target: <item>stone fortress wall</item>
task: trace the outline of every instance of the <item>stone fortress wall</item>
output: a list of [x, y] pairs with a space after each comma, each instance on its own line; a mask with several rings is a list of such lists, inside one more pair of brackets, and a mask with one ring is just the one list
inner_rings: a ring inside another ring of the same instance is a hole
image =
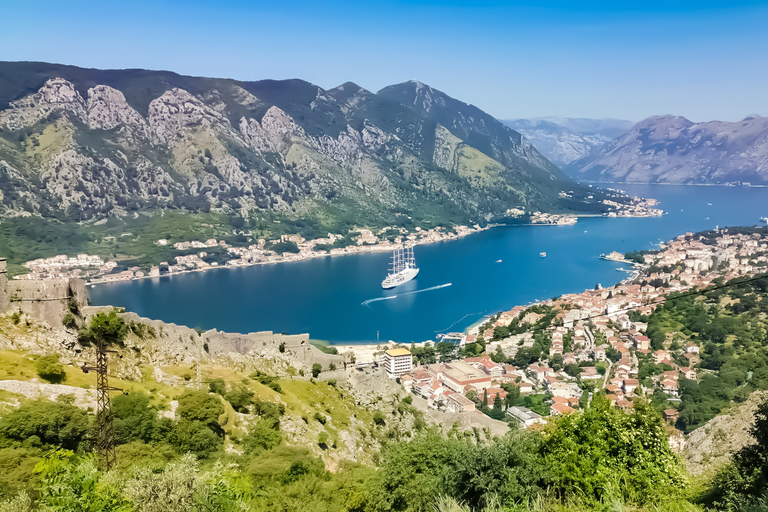
[[[344, 356], [325, 353], [309, 344], [309, 334], [287, 335], [267, 331], [243, 334], [221, 332], [214, 329], [200, 334], [188, 327], [145, 318], [131, 312], [120, 313], [127, 323], [143, 324], [151, 328], [155, 335], [152, 339], [143, 340], [140, 348], [143, 355], [158, 361], [172, 361], [191, 365], [197, 358], [210, 359], [232, 353], [257, 357], [282, 358], [299, 368], [310, 369], [316, 362], [326, 371], [332, 363], [339, 369], [344, 369]], [[7, 260], [0, 257], [0, 313], [21, 312], [46, 323], [53, 329], [63, 329], [62, 320], [74, 307], [86, 324], [95, 313], [112, 311], [113, 307], [89, 307], [84, 281], [75, 278], [48, 280], [9, 280], [7, 276]]]
[[9, 312], [21, 312], [43, 321], [53, 328], [62, 326], [62, 321], [65, 315], [71, 311], [70, 299], [74, 299], [73, 304], [78, 310], [87, 305], [87, 295], [84, 282], [76, 278], [48, 280], [9, 280], [7, 276], [7, 262], [4, 258], [0, 258], [0, 313]]
[[[200, 333], [189, 327], [142, 317], [132, 312], [120, 312], [126, 323], [144, 324], [154, 332], [154, 337], [145, 339], [139, 348], [144, 356], [161, 361], [172, 361], [177, 364], [192, 365], [197, 358], [210, 359], [229, 354], [237, 354], [274, 359], [283, 358], [296, 367], [310, 369], [314, 363], [320, 364], [325, 372], [332, 363], [340, 370], [344, 369], [344, 356], [324, 353], [309, 343], [309, 334], [288, 335], [264, 331], [245, 334], [221, 332], [215, 329]], [[109, 306], [89, 306], [82, 309], [86, 324], [94, 314], [114, 310]], [[280, 351], [282, 343], [284, 351]]]

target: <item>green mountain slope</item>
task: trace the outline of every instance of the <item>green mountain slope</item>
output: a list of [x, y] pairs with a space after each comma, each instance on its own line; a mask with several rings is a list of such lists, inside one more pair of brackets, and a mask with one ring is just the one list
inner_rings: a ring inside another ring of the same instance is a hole
[[5, 232], [14, 231], [20, 219], [38, 218], [48, 223], [78, 221], [81, 225], [179, 210], [201, 219], [209, 214], [224, 215], [238, 226], [274, 225], [276, 218], [291, 223], [313, 223], [318, 233], [343, 232], [354, 226], [486, 223], [503, 217], [509, 209], [563, 213], [605, 213], [612, 208], [601, 202], [608, 193], [584, 188], [569, 180], [520, 135], [482, 111], [415, 81], [391, 86], [375, 94], [349, 82], [328, 91], [301, 80], [242, 82], [234, 80], [183, 76], [167, 71], [85, 69], [47, 63], [0, 63], [0, 212], [5, 219]]

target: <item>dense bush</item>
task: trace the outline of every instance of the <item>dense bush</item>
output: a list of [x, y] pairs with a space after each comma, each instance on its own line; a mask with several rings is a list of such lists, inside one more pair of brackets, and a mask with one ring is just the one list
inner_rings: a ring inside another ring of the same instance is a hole
[[175, 413], [182, 419], [191, 422], [198, 422], [218, 434], [223, 434], [219, 421], [219, 417], [224, 413], [224, 407], [219, 397], [208, 393], [204, 391], [197, 391], [187, 390], [178, 399], [178, 405]]
[[39, 400], [25, 405], [3, 417], [0, 421], [0, 434], [4, 437], [29, 446], [54, 446], [72, 450], [79, 449], [88, 449], [92, 440], [91, 429], [91, 416], [74, 406], [66, 404]]
[[35, 362], [35, 368], [38, 375], [42, 378], [53, 383], [59, 383], [65, 381], [66, 375], [63, 365], [60, 362], [60, 356], [57, 354], [49, 354], [51, 355], [40, 356]]
[[225, 398], [232, 406], [236, 412], [245, 413], [249, 413], [249, 408], [253, 403], [254, 393], [246, 387], [242, 385], [233, 387], [233, 388], [230, 392], [226, 393]]
[[113, 421], [116, 442], [121, 445], [137, 441], [148, 443], [153, 442], [160, 442], [165, 439], [172, 426], [172, 422], [166, 419], [162, 421], [158, 419], [157, 408], [150, 406], [149, 396], [139, 393], [116, 395], [112, 400], [112, 410], [114, 417]]
[[129, 329], [122, 317], [113, 310], [107, 314], [100, 312], [93, 316], [88, 327], [82, 327], [78, 333], [78, 340], [81, 344], [88, 345], [95, 344], [100, 338], [107, 344], [114, 344], [122, 346]]

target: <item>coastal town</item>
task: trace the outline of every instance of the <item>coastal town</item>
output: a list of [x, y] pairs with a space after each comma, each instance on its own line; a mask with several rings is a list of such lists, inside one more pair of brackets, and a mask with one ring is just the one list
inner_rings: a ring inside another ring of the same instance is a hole
[[[79, 254], [75, 256], [59, 255], [27, 261], [23, 265], [29, 272], [14, 276], [15, 279], [35, 280], [69, 278], [79, 278], [90, 284], [116, 282], [209, 270], [222, 267], [237, 267], [306, 260], [311, 258], [372, 252], [385, 252], [404, 247], [457, 239], [496, 226], [492, 224], [481, 226], [476, 224], [471, 226], [459, 225], [449, 229], [439, 226], [427, 229], [418, 226], [411, 231], [403, 227], [387, 226], [375, 231], [364, 228], [355, 229], [345, 235], [328, 233], [326, 237], [308, 240], [297, 234], [285, 234], [276, 239], [255, 238], [248, 232], [237, 233], [249, 241], [249, 245], [237, 245], [213, 238], [205, 240], [174, 241], [163, 238], [153, 241], [156, 246], [169, 247], [178, 253], [172, 260], [159, 262], [153, 265], [130, 265], [113, 258], [109, 260], [97, 255]], [[633, 197], [627, 204], [605, 201], [609, 210], [604, 217], [642, 217], [662, 215], [662, 210], [655, 208], [657, 202], [653, 199]], [[526, 212], [521, 209], [509, 209], [507, 218], [520, 220], [521, 224], [562, 226], [577, 223], [577, 215], [551, 214], [538, 211]]]
[[[441, 342], [407, 346], [377, 347], [377, 351], [352, 348], [359, 364], [382, 364], [389, 375], [426, 402], [430, 408], [459, 413], [481, 410], [493, 417], [515, 422], [526, 428], [546, 423], [548, 417], [570, 414], [585, 406], [595, 392], [603, 390], [611, 405], [630, 411], [637, 396], [660, 394], [671, 403], [678, 400], [680, 379], [696, 381], [702, 371], [698, 366], [702, 348], [682, 332], [670, 332], [650, 338], [645, 320], [671, 294], [703, 289], [741, 277], [748, 277], [768, 271], [768, 236], [765, 231], [753, 233], [730, 233], [726, 230], [696, 236], [690, 233], [678, 237], [658, 251], [635, 254], [639, 275], [609, 288], [598, 288], [500, 312], [467, 332], [448, 335]], [[677, 419], [677, 410], [671, 407], [663, 411], [664, 419], [672, 426]], [[671, 443], [682, 443], [683, 436], [671, 427]], [[626, 261], [621, 254], [611, 253], [606, 259]]]

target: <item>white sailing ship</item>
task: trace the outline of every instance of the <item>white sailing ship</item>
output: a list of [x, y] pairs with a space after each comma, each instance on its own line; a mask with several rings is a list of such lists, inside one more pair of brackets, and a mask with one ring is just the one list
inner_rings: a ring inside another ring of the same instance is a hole
[[413, 247], [408, 247], [404, 249], [396, 249], [393, 253], [390, 271], [386, 278], [381, 283], [382, 288], [389, 289], [403, 284], [415, 278], [420, 270], [416, 267], [414, 255]]

